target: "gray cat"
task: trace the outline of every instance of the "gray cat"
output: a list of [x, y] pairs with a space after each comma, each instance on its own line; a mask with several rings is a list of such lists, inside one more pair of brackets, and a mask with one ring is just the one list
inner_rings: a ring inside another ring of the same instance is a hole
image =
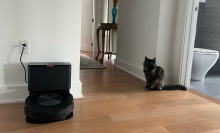
[[145, 60], [143, 64], [144, 66], [144, 71], [146, 79], [146, 81], [147, 85], [144, 87], [150, 90], [160, 90], [158, 91], [167, 90], [187, 90], [185, 86], [179, 85], [168, 86], [164, 86], [165, 73], [164, 72], [163, 68], [160, 68], [162, 67], [156, 65], [156, 58], [152, 59], [150, 59], [145, 56]]

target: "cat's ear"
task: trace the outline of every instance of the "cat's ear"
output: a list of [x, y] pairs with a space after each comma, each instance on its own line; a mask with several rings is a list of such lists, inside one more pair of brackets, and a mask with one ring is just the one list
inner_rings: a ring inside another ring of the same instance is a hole
[[149, 59], [146, 57], [145, 55], [145, 59]]
[[156, 61], [156, 58], [152, 59], [155, 61]]

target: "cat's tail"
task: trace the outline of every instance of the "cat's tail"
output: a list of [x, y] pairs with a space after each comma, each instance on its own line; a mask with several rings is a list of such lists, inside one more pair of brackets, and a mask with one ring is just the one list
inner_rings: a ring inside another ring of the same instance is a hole
[[173, 85], [171, 86], [164, 86], [163, 90], [187, 90], [187, 88], [185, 86], [181, 85]]

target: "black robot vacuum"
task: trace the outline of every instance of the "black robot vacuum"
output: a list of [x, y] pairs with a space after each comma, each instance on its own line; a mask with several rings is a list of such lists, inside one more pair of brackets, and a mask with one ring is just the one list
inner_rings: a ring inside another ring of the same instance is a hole
[[43, 62], [45, 63], [29, 63], [28, 66], [28, 86], [29, 96], [26, 98], [25, 103], [24, 111], [26, 116], [26, 121], [29, 123], [42, 123], [59, 121], [66, 120], [72, 117], [73, 115], [74, 101], [73, 97], [69, 92], [69, 91], [71, 87], [71, 64], [66, 62], [65, 63], [61, 63], [55, 62], [47, 63]]

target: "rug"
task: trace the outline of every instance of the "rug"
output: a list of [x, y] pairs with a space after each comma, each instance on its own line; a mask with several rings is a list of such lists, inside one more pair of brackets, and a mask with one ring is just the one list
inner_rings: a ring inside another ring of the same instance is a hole
[[80, 69], [106, 69], [106, 67], [105, 67], [101, 64], [95, 60], [88, 56], [84, 54], [81, 54], [80, 57]]

